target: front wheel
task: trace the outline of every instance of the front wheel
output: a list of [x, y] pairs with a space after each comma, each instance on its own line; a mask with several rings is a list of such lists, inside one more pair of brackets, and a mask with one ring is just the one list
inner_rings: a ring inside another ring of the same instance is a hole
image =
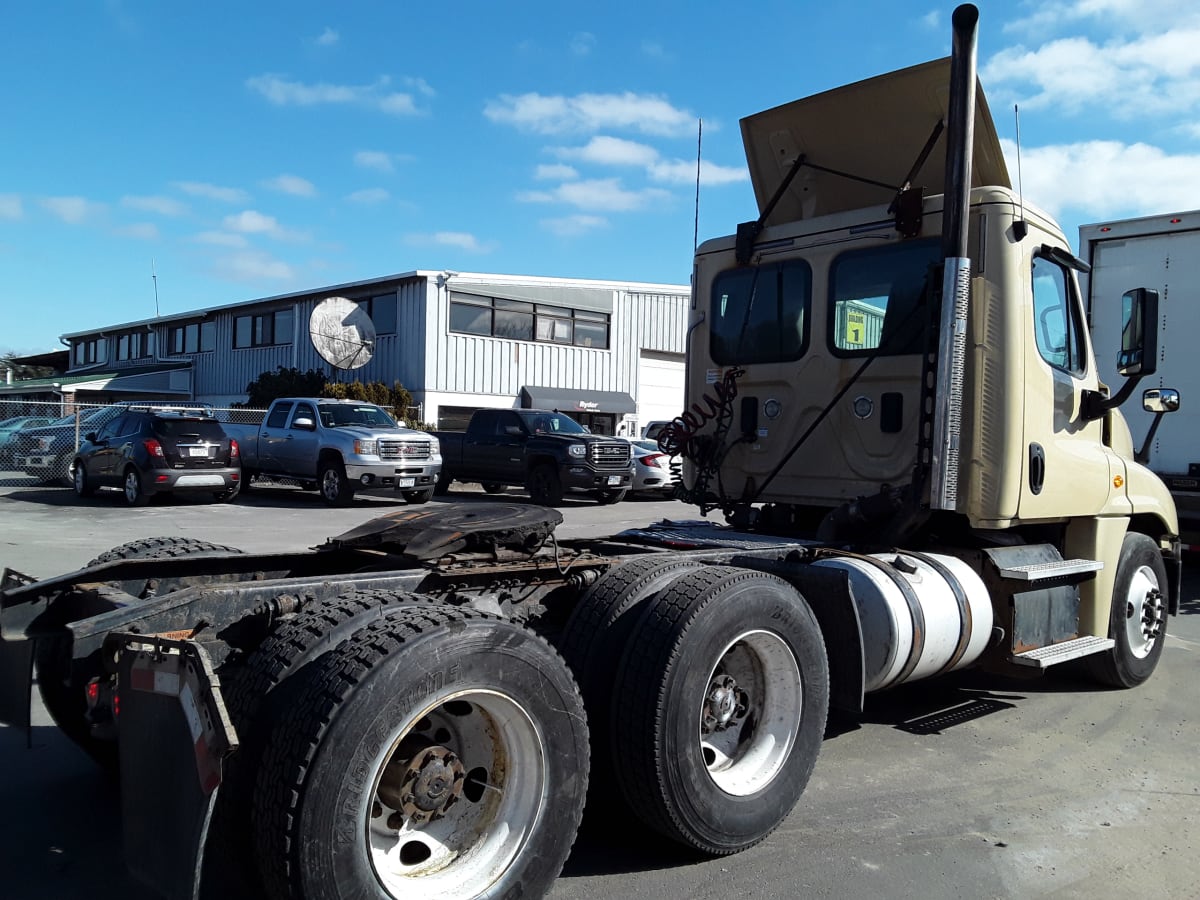
[[1110, 614], [1109, 635], [1116, 643], [1109, 651], [1087, 658], [1088, 669], [1095, 679], [1106, 685], [1122, 688], [1134, 687], [1146, 681], [1154, 671], [1162, 654], [1167, 628], [1167, 575], [1161, 552], [1156, 542], [1144, 534], [1130, 533], [1124, 537], [1116, 574]]
[[563, 496], [563, 489], [558, 472], [552, 465], [543, 463], [534, 467], [528, 478], [527, 489], [534, 503], [545, 506], [555, 506], [561, 503]]
[[406, 502], [412, 505], [418, 505], [426, 503], [430, 501], [434, 493], [433, 487], [416, 490], [401, 491], [402, 495]]
[[581, 701], [566, 666], [545, 641], [519, 625], [463, 610], [409, 606], [386, 613], [316, 661], [274, 731], [256, 785], [254, 820], [257, 851], [269, 895], [301, 897], [542, 897], [548, 890], [570, 851], [582, 812], [587, 781], [587, 730]]
[[649, 597], [628, 643], [615, 685], [612, 740], [618, 780], [628, 805], [648, 826], [685, 845], [716, 856], [734, 853], [758, 843], [784, 820], [804, 791], [819, 752], [828, 708], [828, 668], [821, 631], [809, 607], [790, 584], [772, 575], [743, 569], [707, 567], [679, 575], [664, 591]]
[[625, 499], [629, 489], [617, 489], [613, 490], [603, 490], [595, 492], [594, 496], [598, 504], [603, 505], [609, 505], [617, 503]]
[[326, 461], [321, 464], [318, 478], [321, 497], [328, 505], [340, 507], [347, 506], [353, 501], [354, 487], [346, 476], [344, 468], [340, 461]]

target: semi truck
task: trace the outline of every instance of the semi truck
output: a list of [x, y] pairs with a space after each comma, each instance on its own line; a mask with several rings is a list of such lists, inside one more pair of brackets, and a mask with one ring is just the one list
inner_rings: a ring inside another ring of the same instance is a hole
[[[799, 804], [821, 748], [828, 711], [861, 712], [865, 694], [968, 667], [1034, 676], [1064, 664], [1114, 688], [1135, 688], [1154, 673], [1181, 590], [1177, 515], [1166, 484], [1135, 458], [1133, 437], [1117, 406], [1157, 364], [1154, 291], [1133, 289], [1114, 315], [1125, 338], [1117, 359], [1098, 359], [1090, 343], [1077, 276], [1084, 268], [1055, 222], [1013, 192], [975, 71], [978, 10], [967, 4], [953, 12], [953, 55], [748, 116], [741, 125], [759, 210], [756, 219], [696, 249], [687, 354], [687, 409], [659, 437], [664, 451], [683, 455], [686, 496], [706, 518], [634, 528], [603, 539], [558, 540], [556, 509], [512, 502], [406, 507], [298, 553], [250, 554], [185, 538], [123, 544], [78, 571], [40, 579], [8, 569], [0, 582], [0, 720], [28, 724], [32, 675], [57, 724], [101, 762], [119, 770], [126, 863], [164, 896], [534, 898], [550, 890], [584, 815], [634, 817], [666, 840], [718, 857], [759, 843]], [[838, 329], [853, 310], [880, 318], [880, 328]], [[1103, 385], [1115, 367], [1126, 378], [1115, 395]]]
[[[1121, 346], [1120, 322], [1111, 314], [1124, 291], [1138, 284], [1150, 287], [1159, 293], [1159, 317], [1152, 326], [1156, 332], [1160, 356], [1154, 384], [1169, 392], [1161, 401], [1179, 406], [1179, 395], [1195, 396], [1192, 389], [1200, 387], [1197, 368], [1189, 364], [1188, 341], [1200, 328], [1200, 308], [1195, 303], [1200, 294], [1200, 210], [1109, 221], [1079, 227], [1079, 253], [1091, 268], [1080, 280], [1096, 353], [1113, 355]], [[1174, 498], [1181, 523], [1183, 544], [1190, 550], [1200, 549], [1200, 422], [1190, 411], [1172, 419], [1170, 428], [1157, 428], [1161, 414], [1134, 399], [1124, 402], [1121, 408], [1135, 434], [1146, 437], [1139, 449], [1140, 459], [1166, 482]]]

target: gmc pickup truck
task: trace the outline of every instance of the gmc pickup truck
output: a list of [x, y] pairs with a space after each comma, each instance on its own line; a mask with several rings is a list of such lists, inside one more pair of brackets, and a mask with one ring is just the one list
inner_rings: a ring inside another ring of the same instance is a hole
[[242, 455], [243, 491], [251, 487], [254, 478], [290, 481], [310, 490], [318, 489], [326, 503], [333, 506], [349, 505], [357, 488], [392, 487], [411, 504], [425, 503], [431, 498], [441, 470], [440, 442], [432, 435], [399, 426], [383, 408], [367, 402], [321, 398], [282, 398], [272, 402], [260, 426], [224, 424], [225, 431], [238, 441]]
[[442, 473], [437, 485], [438, 493], [445, 491], [452, 480], [480, 483], [488, 493], [498, 493], [505, 485], [524, 486], [535, 503], [553, 507], [561, 502], [566, 491], [586, 491], [602, 505], [621, 501], [632, 484], [633, 470], [630, 444], [627, 440], [594, 435], [565, 414], [553, 411], [522, 409], [492, 409], [473, 412], [465, 433], [435, 432], [443, 451]]

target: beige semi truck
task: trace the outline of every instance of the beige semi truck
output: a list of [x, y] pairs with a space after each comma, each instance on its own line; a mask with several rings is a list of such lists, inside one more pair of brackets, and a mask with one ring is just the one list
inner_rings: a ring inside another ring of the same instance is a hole
[[[697, 250], [688, 349], [687, 410], [659, 436], [663, 448], [684, 455], [686, 497], [726, 522], [661, 523], [594, 540], [556, 540], [557, 511], [522, 503], [437, 504], [397, 511], [306, 551], [257, 555], [177, 537], [123, 544], [76, 572], [40, 579], [6, 569], [0, 581], [0, 721], [29, 725], [32, 675], [56, 723], [103, 765], [120, 770], [125, 854], [134, 874], [167, 897], [541, 897], [559, 873], [583, 816], [632, 815], [669, 840], [717, 856], [761, 842], [798, 804], [818, 757], [830, 708], [859, 713], [866, 693], [972, 666], [1035, 676], [1059, 664], [1083, 668], [1106, 685], [1133, 689], [1154, 672], [1181, 589], [1176, 515], [1167, 488], [1134, 458], [1133, 440], [1116, 407], [1155, 366], [1153, 292], [1131, 289], [1123, 302], [1120, 359], [1096, 360], [1083, 322], [1075, 259], [1057, 225], [1012, 190], [974, 71], [976, 10], [955, 11], [954, 56], [750, 116], [742, 125], [760, 216]], [[1166, 409], [1161, 387], [1144, 402]]]

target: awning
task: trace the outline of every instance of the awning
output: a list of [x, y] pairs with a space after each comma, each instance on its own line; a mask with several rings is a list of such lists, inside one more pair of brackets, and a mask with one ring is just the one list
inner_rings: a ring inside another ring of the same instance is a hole
[[520, 408], [547, 409], [568, 412], [606, 413], [622, 415], [635, 413], [636, 405], [631, 395], [625, 392], [553, 388], [533, 386], [523, 386], [520, 391]]
[[21, 392], [72, 393], [83, 391], [111, 394], [146, 394], [191, 397], [192, 384], [191, 362], [172, 362], [128, 367], [120, 369], [102, 369], [98, 367], [89, 371], [16, 381], [11, 385], [0, 385], [0, 394]]

